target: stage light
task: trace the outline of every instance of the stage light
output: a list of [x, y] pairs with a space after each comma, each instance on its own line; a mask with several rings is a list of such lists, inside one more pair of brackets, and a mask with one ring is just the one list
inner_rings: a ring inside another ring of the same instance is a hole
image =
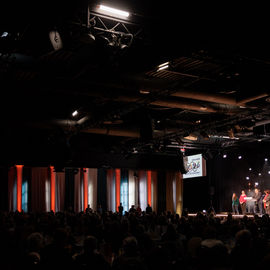
[[247, 180], [251, 179], [247, 176], [246, 179]]
[[259, 176], [261, 176], [261, 173], [258, 173]]
[[258, 186], [260, 184], [257, 182], [255, 182], [255, 186]]
[[268, 158], [265, 158], [265, 161], [268, 161]]
[[3, 32], [1, 36], [1, 38], [6, 37], [8, 36], [8, 32]]
[[227, 155], [225, 154], [224, 153], [223, 158], [227, 158]]
[[249, 171], [253, 170], [251, 169], [253, 168], [249, 168]]
[[242, 158], [241, 154], [239, 157], [238, 155], [238, 159], [242, 159]]
[[99, 5], [98, 7], [98, 11], [101, 13], [106, 14], [104, 15], [108, 15], [118, 18], [128, 18], [130, 14], [128, 14], [130, 13], [122, 10], [121, 10], [113, 8], [103, 5]]
[[78, 116], [78, 111], [76, 109], [72, 114], [72, 115], [74, 118], [77, 114]]
[[259, 139], [256, 141], [260, 142], [263, 140]]
[[268, 174], [270, 174], [270, 171], [268, 171]]

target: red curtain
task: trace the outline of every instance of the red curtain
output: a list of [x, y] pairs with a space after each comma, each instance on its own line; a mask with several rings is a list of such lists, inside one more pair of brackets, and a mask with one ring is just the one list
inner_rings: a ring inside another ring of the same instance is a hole
[[39, 212], [48, 211], [46, 204], [48, 205], [49, 202], [46, 202], [46, 198], [50, 197], [48, 193], [50, 193], [49, 184], [49, 178], [50, 180], [49, 173], [49, 169], [46, 167], [34, 167], [33, 169], [32, 167], [31, 194], [31, 207], [33, 212]]

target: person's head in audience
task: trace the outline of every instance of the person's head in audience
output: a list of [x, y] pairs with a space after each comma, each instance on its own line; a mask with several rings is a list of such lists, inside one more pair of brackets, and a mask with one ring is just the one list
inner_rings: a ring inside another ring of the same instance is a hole
[[133, 256], [137, 255], [138, 249], [138, 244], [137, 239], [133, 236], [130, 236], [126, 237], [123, 241], [122, 248], [123, 246], [123, 251], [124, 255], [129, 256]]
[[97, 241], [96, 237], [92, 236], [93, 235], [89, 235], [85, 238], [84, 243], [84, 251], [86, 254], [90, 254], [94, 253], [97, 249]]

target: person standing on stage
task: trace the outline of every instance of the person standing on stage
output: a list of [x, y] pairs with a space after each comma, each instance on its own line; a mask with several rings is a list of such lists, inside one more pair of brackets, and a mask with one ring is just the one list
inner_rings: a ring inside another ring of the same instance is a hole
[[254, 193], [253, 199], [255, 200], [254, 213], [255, 214], [260, 213], [258, 214], [262, 215], [262, 194], [259, 188], [255, 188]]
[[120, 204], [118, 207], [118, 211], [121, 216], [123, 215], [123, 209], [124, 211], [121, 201]]
[[[247, 200], [246, 205], [248, 214], [249, 213], [254, 213], [255, 209], [255, 201], [252, 199], [251, 200]], [[248, 196], [246, 197], [253, 198], [254, 197], [254, 193], [255, 193], [253, 190], [249, 189], [248, 190], [246, 195]]]
[[151, 208], [150, 204], [147, 204], [146, 210], [146, 214], [148, 214], [152, 213], [152, 206]]
[[240, 197], [239, 200], [242, 213], [244, 216], [246, 213], [246, 197], [247, 197], [244, 190], [243, 189]]
[[239, 209], [238, 211], [239, 204], [239, 200], [236, 194], [237, 193], [233, 193], [232, 198], [232, 210], [233, 214], [239, 214]]
[[270, 215], [270, 190], [266, 190], [264, 191], [266, 195], [265, 196], [263, 200], [265, 212], [266, 214]]

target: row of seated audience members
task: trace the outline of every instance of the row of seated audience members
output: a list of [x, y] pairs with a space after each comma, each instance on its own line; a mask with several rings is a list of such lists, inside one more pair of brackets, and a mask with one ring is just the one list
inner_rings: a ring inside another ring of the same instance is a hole
[[78, 269], [107, 270], [154, 270], [158, 269], [173, 270], [182, 269], [186, 270], [209, 269], [266, 269], [270, 264], [270, 220], [268, 215], [249, 217], [235, 218], [230, 214], [226, 217], [215, 217], [213, 213], [205, 214], [198, 212], [196, 216], [189, 216], [185, 210], [181, 216], [167, 211], [161, 213], [132, 210], [124, 213], [104, 211], [100, 213], [96, 211], [87, 211], [76, 213], [72, 211], [40, 213], [0, 212], [0, 269], [17, 269], [21, 268], [30, 269]]

